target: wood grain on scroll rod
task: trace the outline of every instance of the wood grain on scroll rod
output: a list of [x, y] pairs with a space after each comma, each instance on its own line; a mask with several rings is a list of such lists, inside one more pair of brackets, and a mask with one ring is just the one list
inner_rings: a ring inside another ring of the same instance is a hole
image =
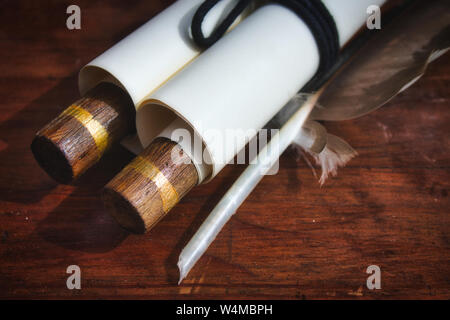
[[64, 110], [60, 115], [38, 131], [31, 145], [32, 152], [40, 166], [57, 182], [68, 184], [80, 176], [97, 162], [110, 147], [134, 129], [134, 106], [129, 95], [116, 85], [109, 83], [101, 83], [91, 90], [83, 97]]
[[189, 157], [178, 144], [169, 139], [160, 137], [155, 139], [149, 146], [105, 186], [103, 197], [104, 202], [120, 225], [134, 233], [143, 233], [148, 231], [170, 211], [179, 201], [185, 195], [197, 184], [198, 178], [197, 170]]

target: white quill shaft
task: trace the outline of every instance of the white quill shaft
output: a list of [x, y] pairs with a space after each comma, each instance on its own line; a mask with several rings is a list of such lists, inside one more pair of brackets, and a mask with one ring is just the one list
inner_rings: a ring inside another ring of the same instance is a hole
[[[183, 249], [179, 257], [178, 266], [180, 273], [179, 284], [183, 280], [219, 233], [227, 222], [257, 185], [262, 178], [271, 168], [297, 135], [316, 103], [321, 91], [319, 91], [309, 97], [303, 105], [298, 110], [272, 138], [269, 143], [265, 146], [257, 156], [254, 163], [249, 165], [235, 182], [216, 206], [194, 235], [189, 242]], [[297, 96], [292, 98], [301, 102], [304, 101]]]

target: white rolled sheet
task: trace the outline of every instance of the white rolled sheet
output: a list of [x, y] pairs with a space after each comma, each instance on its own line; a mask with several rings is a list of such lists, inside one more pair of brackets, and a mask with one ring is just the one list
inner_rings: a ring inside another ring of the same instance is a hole
[[[190, 35], [190, 25], [195, 12], [203, 0], [179, 0], [112, 47], [82, 68], [79, 75], [79, 88], [82, 95], [99, 83], [105, 81], [114, 83], [126, 90], [136, 106], [140, 101], [199, 55], [199, 50], [193, 45]], [[227, 13], [234, 7], [236, 0], [223, 0], [205, 17], [204, 30], [205, 34], [210, 33], [221, 19]]]
[[[265, 124], [301, 89], [316, 72], [319, 64], [319, 53], [314, 38], [306, 24], [293, 12], [279, 4], [269, 4], [257, 10], [192, 63], [154, 92], [149, 95], [138, 108], [137, 117], [137, 128], [140, 141], [145, 148], [169, 124], [175, 119], [182, 119], [202, 140], [205, 147], [205, 155], [211, 162], [211, 174], [207, 177], [201, 177], [200, 181], [208, 181], [216, 175], [256, 133]], [[367, 18], [366, 8], [370, 5], [381, 5], [385, 0], [323, 0], [335, 19], [342, 46], [358, 31]]]

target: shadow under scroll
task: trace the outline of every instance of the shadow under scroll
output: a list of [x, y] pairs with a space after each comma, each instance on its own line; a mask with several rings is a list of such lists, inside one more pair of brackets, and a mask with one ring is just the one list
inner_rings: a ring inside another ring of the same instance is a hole
[[2, 146], [0, 149], [0, 179], [2, 180], [0, 184], [0, 200], [25, 204], [31, 204], [39, 202], [42, 198], [51, 192], [58, 184], [49, 178], [36, 162], [30, 150], [30, 145], [37, 131], [55, 117], [72, 101], [79, 96], [77, 89], [77, 74], [74, 73], [60, 82], [54, 87], [22, 108], [11, 117], [0, 124], [0, 139]]
[[105, 207], [101, 198], [101, 191], [104, 185], [126, 165], [135, 156], [120, 146], [116, 146], [102, 158], [100, 162], [90, 169], [76, 183], [77, 188], [56, 208], [44, 219], [40, 221], [36, 229], [37, 235], [44, 240], [65, 248], [78, 251], [98, 253], [107, 252], [113, 249], [125, 240], [129, 233], [114, 220]]

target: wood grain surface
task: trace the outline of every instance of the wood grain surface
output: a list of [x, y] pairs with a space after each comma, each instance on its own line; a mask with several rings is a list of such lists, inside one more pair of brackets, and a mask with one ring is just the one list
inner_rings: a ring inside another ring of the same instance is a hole
[[[66, 28], [66, 8], [71, 3], [63, 1], [4, 1], [0, 2], [0, 95], [2, 99], [0, 117], [0, 298], [268, 298], [295, 299], [450, 298], [450, 266], [449, 135], [450, 131], [449, 94], [450, 54], [431, 65], [424, 78], [381, 109], [361, 119], [329, 124], [329, 131], [346, 139], [361, 154], [321, 188], [306, 164], [289, 151], [282, 155], [279, 174], [265, 178], [227, 225], [181, 286], [177, 285], [178, 273], [176, 263], [181, 249], [227, 189], [243, 170], [245, 166], [228, 166], [210, 183], [195, 188], [147, 235], [132, 235], [121, 229], [108, 214], [100, 198], [101, 188], [134, 157], [121, 147], [116, 147], [73, 186], [58, 185], [39, 168], [29, 148], [36, 131], [78, 98], [77, 73], [81, 67], [169, 5], [173, 1], [76, 1], [82, 12], [82, 29], [71, 31]], [[369, 290], [366, 286], [366, 267], [377, 264], [381, 269], [381, 290]], [[66, 267], [77, 264], [81, 269], [81, 290], [68, 290]]]
[[153, 140], [151, 144], [135, 158], [117, 175], [105, 186], [102, 197], [105, 204], [121, 226], [134, 233], [143, 233], [148, 232], [175, 207], [178, 203], [198, 182], [198, 174], [195, 166], [188, 154], [175, 142], [167, 138], [160, 137]]
[[135, 132], [135, 109], [134, 104], [128, 94], [116, 85], [109, 83], [101, 83], [77, 101], [72, 104], [57, 117], [53, 119], [44, 127], [39, 130], [31, 145], [31, 149], [36, 159], [43, 169], [56, 181], [65, 184], [70, 184], [96, 163], [111, 146], [120, 142], [124, 137]]

